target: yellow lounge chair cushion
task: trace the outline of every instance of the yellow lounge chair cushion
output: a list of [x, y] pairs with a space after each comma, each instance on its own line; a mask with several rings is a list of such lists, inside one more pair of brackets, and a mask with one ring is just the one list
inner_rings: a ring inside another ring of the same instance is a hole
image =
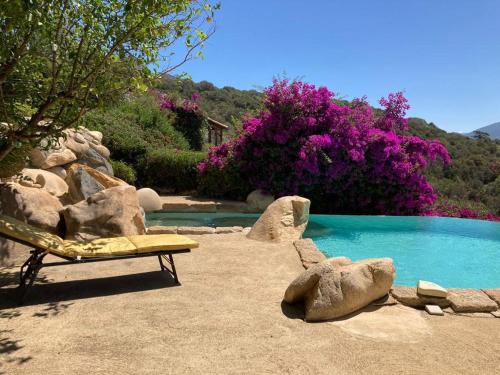
[[140, 235], [128, 236], [128, 239], [137, 247], [138, 253], [141, 253], [166, 250], [191, 249], [199, 246], [198, 242], [192, 240], [185, 236], [173, 234], [160, 234], [156, 235]]
[[172, 234], [146, 235], [137, 235], [125, 237], [102, 238], [87, 242], [80, 242], [72, 240], [63, 240], [58, 236], [24, 223], [18, 220], [2, 215], [0, 215], [0, 233], [3, 233], [10, 237], [30, 244], [37, 248], [42, 249], [59, 256], [74, 258], [79, 256], [83, 258], [88, 257], [111, 256], [129, 255], [159, 251], [166, 250], [173, 250], [190, 249], [198, 247], [198, 243], [184, 236]]
[[76, 258], [77, 256], [84, 257], [115, 256], [137, 254], [137, 247], [125, 237], [115, 237], [113, 238], [103, 238], [84, 243], [73, 240], [64, 240], [64, 254], [59, 253], [59, 255]]
[[10, 237], [30, 244], [37, 248], [56, 253], [64, 252], [64, 244], [62, 239], [58, 236], [33, 226], [27, 224], [23, 222], [5, 215], [0, 215], [0, 232]]

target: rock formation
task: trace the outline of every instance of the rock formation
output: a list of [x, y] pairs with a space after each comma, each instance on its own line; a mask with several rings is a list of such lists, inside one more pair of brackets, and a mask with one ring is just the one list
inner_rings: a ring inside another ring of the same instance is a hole
[[137, 195], [136, 190], [133, 186], [118, 186], [106, 189], [89, 196], [87, 199], [73, 205], [66, 206], [62, 212], [66, 227], [66, 238], [82, 241], [87, 241], [102, 237], [110, 237], [134, 235], [147, 233]]
[[301, 274], [290, 284], [285, 293], [284, 300], [288, 303], [295, 303], [304, 300], [305, 310], [305, 320], [310, 321], [319, 321], [333, 319], [347, 315], [364, 307], [387, 294], [390, 290], [395, 276], [395, 270], [391, 258], [369, 259], [353, 262], [349, 259], [344, 257], [337, 258], [331, 258], [312, 266]]
[[247, 236], [248, 238], [257, 240], [278, 242], [283, 241], [293, 241], [301, 238], [306, 228], [309, 218], [309, 214], [310, 200], [298, 196], [287, 196], [278, 199], [268, 206], [264, 212], [253, 226]]
[[23, 186], [17, 183], [8, 183], [0, 184], [0, 214], [10, 216], [27, 223], [49, 231], [56, 234], [60, 234], [60, 211], [64, 208], [59, 200], [48, 192], [43, 189]]

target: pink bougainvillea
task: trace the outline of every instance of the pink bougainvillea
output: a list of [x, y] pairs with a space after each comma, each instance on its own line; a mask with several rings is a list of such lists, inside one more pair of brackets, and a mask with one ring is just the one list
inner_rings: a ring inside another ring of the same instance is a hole
[[230, 165], [232, 170], [237, 169], [241, 180], [253, 189], [262, 189], [278, 196], [300, 194], [314, 198], [320, 196], [322, 201], [333, 212], [400, 214], [421, 214], [437, 199], [432, 187], [422, 173], [431, 160], [441, 159], [446, 166], [451, 162], [446, 148], [438, 141], [426, 140], [405, 133], [409, 125], [404, 115], [409, 107], [403, 93], [396, 93], [380, 100], [383, 111], [374, 111], [364, 98], [347, 103], [335, 102], [333, 93], [326, 88], [297, 81], [276, 80], [272, 86], [265, 90], [265, 108], [258, 116], [244, 120], [242, 133], [238, 138], [210, 150], [207, 159], [198, 165], [201, 178], [215, 168], [219, 173]]

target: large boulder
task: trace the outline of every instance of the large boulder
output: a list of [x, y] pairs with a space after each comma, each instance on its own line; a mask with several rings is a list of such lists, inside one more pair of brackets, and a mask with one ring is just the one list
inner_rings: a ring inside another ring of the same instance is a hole
[[73, 202], [78, 202], [89, 197], [91, 195], [108, 188], [112, 187], [129, 185], [121, 179], [103, 173], [84, 164], [74, 163], [67, 170], [67, 174], [66, 181], [69, 186], [69, 190], [70, 196]]
[[67, 171], [66, 181], [69, 187], [69, 194], [72, 201], [76, 203], [86, 199], [96, 193], [101, 191], [105, 189], [105, 186], [103, 185], [90, 175], [87, 170], [78, 166], [78, 163], [70, 167]]
[[56, 150], [42, 150], [37, 148], [32, 150], [30, 156], [31, 163], [37, 168], [46, 169], [67, 164], [76, 160], [77, 158], [75, 154], [69, 149], [64, 147], [64, 146]]
[[89, 165], [88, 166], [110, 176], [113, 176], [113, 170], [111, 165], [107, 158], [102, 155], [92, 147], [87, 150], [87, 152], [79, 157], [78, 162], [81, 164]]
[[18, 183], [8, 183], [0, 184], [0, 213], [6, 215], [10, 216], [27, 223], [57, 234], [59, 233], [60, 225], [60, 211], [64, 208], [59, 200], [48, 192], [42, 189], [22, 186]]
[[68, 129], [64, 131], [66, 138], [64, 143], [67, 148], [74, 152], [77, 157], [78, 158], [85, 154], [89, 150], [90, 146], [88, 142], [85, 138], [80, 130]]
[[268, 206], [274, 202], [274, 197], [271, 195], [266, 193], [261, 190], [254, 190], [248, 195], [246, 200], [248, 207], [249, 211], [259, 212], [263, 212]]
[[56, 174], [46, 170], [38, 169], [32, 169], [26, 168], [21, 171], [22, 178], [27, 178], [36, 184], [40, 185], [42, 189], [57, 197], [61, 197], [68, 192], [68, 186], [65, 181]]
[[137, 191], [140, 205], [143, 208], [145, 212], [150, 212], [160, 210], [162, 209], [162, 203], [159, 195], [153, 190], [149, 188], [142, 188]]
[[354, 262], [344, 257], [328, 259], [311, 267], [300, 275], [290, 284], [285, 293], [284, 300], [288, 303], [295, 303], [304, 300], [305, 308], [305, 320], [310, 321], [318, 321], [334, 319], [347, 315], [364, 307], [387, 294], [390, 290], [395, 276], [395, 271], [392, 259], [388, 258], [370, 259]]
[[301, 238], [306, 228], [308, 222], [310, 202], [308, 199], [298, 196], [287, 196], [278, 199], [269, 206], [253, 226], [247, 236], [248, 238], [257, 240], [278, 242], [283, 241], [293, 241]]
[[86, 241], [104, 237], [112, 237], [145, 234], [146, 230], [139, 203], [136, 190], [132, 185], [113, 187], [99, 192], [89, 197], [85, 200], [73, 205], [66, 206], [62, 212], [64, 217], [66, 228], [66, 238], [82, 241]]

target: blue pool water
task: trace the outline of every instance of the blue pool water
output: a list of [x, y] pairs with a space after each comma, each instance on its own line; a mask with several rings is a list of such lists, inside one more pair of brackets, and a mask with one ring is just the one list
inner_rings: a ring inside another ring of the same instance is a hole
[[[500, 223], [483, 221], [451, 218], [425, 217], [361, 216], [312, 215], [305, 236], [312, 238], [320, 249], [328, 256], [346, 256], [354, 260], [372, 257], [390, 257], [394, 260], [397, 273], [396, 284], [414, 286], [419, 279], [431, 280], [447, 287], [478, 288], [500, 288]], [[227, 213], [206, 214], [196, 213], [190, 214], [163, 213], [147, 215], [148, 225], [228, 226], [232, 225], [251, 226], [259, 216], [251, 214]]]

